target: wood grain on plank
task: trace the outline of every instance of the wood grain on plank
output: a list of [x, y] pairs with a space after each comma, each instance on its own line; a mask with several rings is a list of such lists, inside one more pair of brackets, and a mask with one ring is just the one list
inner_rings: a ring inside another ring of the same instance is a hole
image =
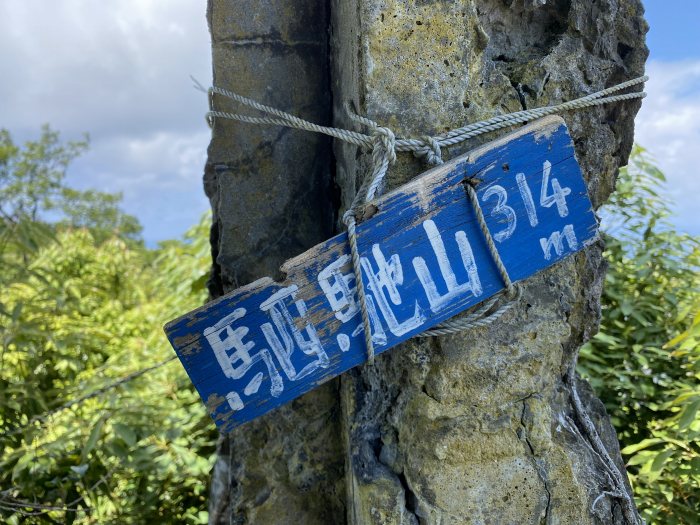
[[[546, 117], [431, 170], [373, 202], [376, 212], [358, 225], [358, 239], [376, 354], [380, 353], [501, 291], [504, 286], [488, 251], [465, 192], [464, 183], [474, 184], [489, 228], [511, 279], [518, 282], [579, 250], [597, 238], [597, 224], [565, 124], [560, 117]], [[166, 334], [220, 429], [225, 432], [295, 398], [366, 360], [362, 324], [355, 296], [355, 280], [351, 266], [347, 235], [343, 233], [282, 264], [286, 278], [279, 283], [264, 277], [165, 325]]]

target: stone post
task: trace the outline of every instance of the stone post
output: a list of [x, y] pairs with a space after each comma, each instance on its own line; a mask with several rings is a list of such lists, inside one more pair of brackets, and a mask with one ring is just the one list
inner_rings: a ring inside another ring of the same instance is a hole
[[[624, 498], [605, 495], [615, 490], [572, 407], [568, 375], [579, 348], [598, 328], [603, 274], [602, 244], [598, 244], [527, 281], [519, 304], [493, 325], [452, 336], [414, 340], [378, 357], [374, 365], [357, 368], [342, 378], [347, 436], [348, 522], [353, 524], [538, 523], [625, 523]], [[639, 0], [467, 0], [426, 2], [414, 0], [334, 0], [331, 7], [334, 118], [337, 126], [351, 127], [342, 106], [350, 100], [360, 112], [405, 138], [437, 133], [506, 112], [563, 102], [642, 74], [647, 51], [643, 41], [646, 28]], [[599, 206], [612, 191], [618, 167], [626, 162], [633, 141], [633, 120], [640, 103], [632, 102], [564, 114], [594, 206]], [[342, 205], [348, 206], [368, 165], [351, 146], [336, 144], [337, 182], [342, 191]], [[580, 385], [609, 452], [622, 470], [617, 441], [602, 405]], [[389, 173], [387, 190], [406, 182], [427, 167], [404, 153]], [[493, 138], [493, 134], [449, 150], [450, 157]], [[626, 519], [635, 519], [628, 507]]]
[[[216, 120], [203, 179], [213, 210], [212, 242], [213, 270], [209, 285], [212, 298], [264, 276], [278, 277], [280, 263], [333, 235], [332, 148], [330, 140], [319, 135], [277, 127], [253, 126], [225, 120]], [[220, 439], [209, 508], [211, 523], [233, 524], [254, 523], [329, 524], [344, 520], [343, 454], [337, 407], [337, 384], [331, 383]], [[329, 9], [325, 3], [311, 0], [209, 0], [207, 15], [212, 41], [214, 83], [250, 96], [266, 104], [286, 109], [315, 122], [331, 124], [328, 43]], [[214, 96], [214, 108], [225, 111], [240, 111], [226, 99]]]
[[[604, 263], [601, 243], [526, 281], [520, 302], [494, 325], [453, 336], [414, 340], [378, 357], [373, 365], [359, 367], [337, 380], [221, 438], [209, 515], [212, 523], [304, 524], [308, 523], [397, 524], [626, 523], [634, 518], [604, 466], [572, 404], [572, 366], [580, 346], [598, 329]], [[330, 4], [306, 0], [209, 0], [208, 16], [212, 35], [215, 83], [314, 121], [351, 128], [342, 106], [349, 101], [363, 114], [403, 136], [432, 134], [502, 113], [562, 102], [642, 74], [647, 53], [643, 38], [647, 28], [639, 0], [331, 0]], [[205, 173], [205, 186], [214, 211], [212, 293], [214, 297], [263, 275], [276, 276], [280, 262], [331, 235], [367, 169], [368, 159], [353, 148], [306, 132], [217, 121]], [[633, 120], [640, 103], [627, 102], [564, 115], [595, 207], [601, 205], [612, 191], [618, 167], [626, 162], [633, 141]], [[624, 473], [616, 438], [603, 407], [581, 380], [577, 388], [607, 450]], [[401, 154], [389, 173], [386, 189], [402, 184], [427, 168], [408, 154]], [[493, 134], [449, 150], [446, 159], [493, 138]], [[214, 99], [216, 109], [233, 110], [224, 100]]]

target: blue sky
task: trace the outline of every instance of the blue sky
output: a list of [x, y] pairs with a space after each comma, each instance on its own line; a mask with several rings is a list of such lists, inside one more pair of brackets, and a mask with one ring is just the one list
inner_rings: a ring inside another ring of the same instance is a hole
[[644, 3], [650, 28], [647, 38], [650, 55], [646, 70], [651, 79], [646, 86], [648, 95], [636, 120], [635, 140], [650, 152], [667, 177], [668, 185], [666, 192], [674, 203], [675, 216], [671, 219], [677, 229], [700, 236], [700, 214], [697, 209], [696, 199], [700, 192], [700, 179], [697, 175], [697, 152], [700, 147], [700, 3], [696, 0], [648, 0]]
[[687, 60], [700, 59], [700, 3], [696, 0], [645, 0], [644, 4], [646, 17], [650, 25], [650, 29], [647, 35], [647, 44], [650, 49], [650, 59], [668, 62]]
[[206, 97], [193, 89], [190, 74], [207, 84], [211, 82], [211, 58], [204, 0], [112, 0], [105, 2], [89, 0], [1, 0], [0, 8], [0, 126], [9, 129], [16, 141], [37, 137], [41, 123], [48, 122], [67, 139], [78, 138], [86, 131], [91, 135], [91, 148], [69, 168], [69, 182], [76, 187], [123, 193], [125, 211], [137, 216], [144, 226], [144, 236], [151, 247], [158, 241], [178, 236], [195, 223], [209, 206], [202, 187], [202, 173], [210, 132], [203, 117], [207, 109]]
[[[36, 136], [42, 123], [48, 122], [69, 140], [89, 131], [92, 141], [90, 150], [70, 168], [69, 179], [74, 186], [124, 193], [124, 209], [138, 217], [145, 227], [144, 236], [149, 244], [181, 235], [209, 207], [200, 182], [210, 133], [203, 116], [206, 111], [206, 98], [192, 88], [190, 73], [207, 85], [211, 80], [209, 40], [203, 0], [111, 0], [105, 3], [88, 0], [4, 0], [0, 5], [0, 125], [9, 129], [19, 142]], [[647, 71], [651, 78], [646, 88], [649, 94], [637, 119], [636, 140], [650, 151], [669, 178], [668, 194], [676, 202], [674, 223], [678, 229], [700, 236], [700, 213], [696, 212], [695, 196], [700, 194], [700, 178], [696, 174], [694, 154], [700, 145], [700, 0], [649, 0], [645, 2], [650, 29], [648, 43], [651, 53]]]

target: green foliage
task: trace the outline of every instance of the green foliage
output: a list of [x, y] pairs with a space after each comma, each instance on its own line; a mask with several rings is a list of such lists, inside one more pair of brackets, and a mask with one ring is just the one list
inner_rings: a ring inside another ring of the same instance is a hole
[[[82, 146], [60, 146], [57, 135], [45, 128], [41, 146], [15, 148], [5, 131], [2, 135], [3, 183], [0, 190], [13, 195], [3, 210], [0, 284], [3, 288], [0, 309], [0, 521], [10, 523], [206, 523], [207, 477], [213, 461], [215, 430], [181, 365], [171, 360], [149, 372], [113, 387], [109, 386], [133, 373], [174, 356], [161, 330], [164, 322], [203, 303], [206, 298], [205, 279], [210, 263], [207, 216], [180, 241], [169, 241], [156, 250], [148, 250], [133, 239], [138, 230], [118, 208], [119, 196], [95, 192], [75, 192], [64, 185], [65, 168]], [[70, 204], [71, 210], [63, 215], [59, 224], [42, 222], [44, 211]], [[42, 180], [36, 190], [23, 192], [11, 182], [31, 179], [24, 174], [34, 170], [33, 181]], [[54, 151], [60, 160], [49, 162], [35, 151]], [[92, 393], [98, 394], [63, 410], [65, 403]], [[25, 166], [41, 158], [32, 169]]]
[[40, 212], [54, 209], [59, 206], [67, 167], [77, 157], [88, 148], [88, 137], [81, 141], [74, 141], [63, 144], [60, 139], [60, 134], [44, 125], [39, 140], [25, 142], [24, 149], [15, 145], [9, 132], [4, 129], [0, 130], [0, 204], [4, 217], [16, 217], [27, 216], [33, 221], [40, 219]]
[[[173, 355], [161, 331], [163, 322], [202, 303], [206, 296], [203, 285], [192, 286], [209, 266], [206, 218], [188, 233], [186, 242], [171, 242], [153, 257], [116, 237], [98, 244], [87, 229], [62, 231], [55, 242], [41, 249], [30, 265], [37, 274], [9, 285], [3, 298], [5, 314], [0, 321], [4, 335], [0, 373], [0, 430], [5, 431], [24, 425], [32, 418], [153, 363]], [[0, 506], [8, 507], [21, 499], [80, 510], [73, 512], [57, 510], [43, 512], [28, 522], [73, 520], [77, 523], [201, 523], [206, 516], [206, 487], [200, 480], [206, 479], [214, 449], [214, 432], [198, 397], [176, 360], [165, 366], [51, 417], [46, 425], [29, 425], [24, 431], [1, 439], [0, 486], [8, 491]], [[12, 513], [4, 509], [6, 519], [13, 523]]]
[[[210, 261], [207, 216], [180, 240], [169, 241], [150, 251], [138, 242], [139, 222], [119, 210], [120, 196], [89, 190], [80, 192], [65, 185], [66, 168], [87, 146], [87, 140], [62, 144], [59, 135], [45, 126], [40, 139], [17, 147], [6, 130], [0, 132], [0, 336], [0, 519], [10, 524], [27, 523], [206, 523], [207, 478], [213, 459], [216, 432], [181, 366], [176, 362], [161, 330], [162, 323], [201, 304], [206, 298], [205, 283]], [[640, 507], [649, 523], [696, 524], [700, 499], [700, 244], [696, 238], [676, 233], [664, 222], [669, 210], [659, 191], [665, 179], [641, 148], [635, 149], [630, 166], [621, 172], [617, 190], [606, 209], [606, 256], [610, 263], [603, 300], [603, 320], [600, 333], [582, 349], [579, 368], [603, 399], [617, 428]], [[149, 372], [121, 382], [132, 373], [164, 362]], [[67, 401], [84, 399], [65, 408]], [[56, 220], [46, 223], [49, 211]]]
[[28, 140], [21, 149], [15, 144], [8, 130], [0, 129], [0, 215], [3, 221], [3, 231], [19, 223], [34, 224], [47, 220], [47, 212], [63, 217], [62, 224], [77, 227], [88, 227], [100, 242], [114, 234], [137, 241], [142, 227], [134, 217], [125, 214], [118, 208], [122, 196], [93, 190], [81, 191], [68, 187], [65, 182], [67, 168], [72, 161], [87, 150], [89, 143], [88, 136], [79, 141], [62, 142], [58, 132], [45, 125], [38, 140]]
[[696, 238], [674, 232], [664, 219], [670, 214], [667, 202], [659, 192], [666, 179], [642, 148], [635, 146], [629, 167], [622, 170], [616, 190], [604, 212], [606, 239], [606, 257], [609, 263], [603, 298], [603, 318], [600, 332], [582, 349], [579, 370], [591, 383], [606, 405], [618, 433], [639, 506], [648, 524], [699, 524], [700, 492], [700, 306], [700, 241]]
[[69, 188], [62, 189], [60, 208], [65, 218], [59, 224], [74, 227], [81, 227], [90, 229], [97, 241], [101, 242], [115, 235], [131, 241], [140, 241], [141, 226], [136, 218], [121, 211], [119, 207], [122, 198], [122, 194], [111, 194], [92, 190], [80, 191]]

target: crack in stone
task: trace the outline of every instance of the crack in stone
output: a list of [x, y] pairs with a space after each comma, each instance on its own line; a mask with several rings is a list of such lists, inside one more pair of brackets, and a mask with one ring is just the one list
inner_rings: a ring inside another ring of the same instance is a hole
[[426, 395], [429, 398], [437, 403], [440, 403], [440, 401], [433, 396], [428, 392], [426, 387], [424, 383], [421, 388], [422, 393]]
[[528, 436], [528, 421], [531, 417], [527, 400], [537, 395], [536, 393], [532, 393], [521, 400], [523, 406], [519, 420], [520, 428], [516, 435], [525, 443], [529, 451], [529, 455], [536, 472], [543, 485], [544, 490], [546, 494], [547, 499], [544, 511], [540, 518], [540, 524], [545, 525], [550, 523], [551, 505], [552, 495], [550, 489], [547, 475], [545, 470], [542, 465]]
[[514, 83], [516, 82], [511, 81], [511, 83], [516, 92], [521, 106], [523, 110], [528, 110], [527, 105], [525, 97], [525, 93], [524, 93], [522, 84], [520, 82]]
[[401, 485], [404, 492], [404, 510], [408, 513], [412, 523], [417, 525], [421, 523], [421, 521], [417, 513], [417, 508], [418, 498], [409, 485], [406, 477], [404, 473], [396, 475]]

